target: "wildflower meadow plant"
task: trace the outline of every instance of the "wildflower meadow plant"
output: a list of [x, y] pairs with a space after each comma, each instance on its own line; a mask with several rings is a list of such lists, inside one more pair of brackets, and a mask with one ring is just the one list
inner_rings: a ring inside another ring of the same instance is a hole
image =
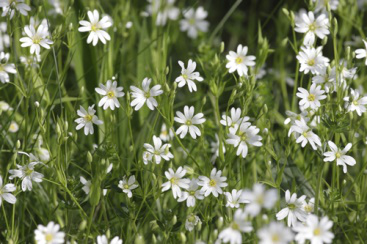
[[138, 244], [153, 243], [233, 244], [250, 243], [274, 244], [299, 243], [365, 243], [367, 239], [367, 37], [367, 0], [311, 0], [307, 1], [221, 0], [126, 0], [122, 1], [82, 0], [0, 0], [0, 243], [74, 244], [79, 243], [113, 244], [132, 243]]

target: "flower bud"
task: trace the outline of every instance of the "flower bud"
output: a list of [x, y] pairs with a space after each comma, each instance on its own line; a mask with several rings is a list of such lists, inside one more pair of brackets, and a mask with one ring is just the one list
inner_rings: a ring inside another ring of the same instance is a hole
[[87, 161], [88, 163], [92, 163], [93, 159], [93, 156], [92, 155], [88, 150], [87, 155]]
[[140, 234], [138, 234], [135, 239], [134, 244], [145, 244], [145, 242], [143, 238]]

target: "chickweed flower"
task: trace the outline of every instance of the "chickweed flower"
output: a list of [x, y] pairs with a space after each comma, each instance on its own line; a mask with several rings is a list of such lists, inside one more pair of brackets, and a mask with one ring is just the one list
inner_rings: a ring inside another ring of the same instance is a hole
[[61, 231], [60, 230], [60, 226], [51, 221], [52, 222], [49, 222], [47, 226], [39, 225], [38, 224], [38, 228], [34, 231], [35, 235], [35, 239], [37, 244], [61, 244], [65, 242], [64, 237], [65, 239], [65, 233]]
[[303, 208], [304, 203], [306, 198], [306, 196], [304, 195], [298, 198], [296, 192], [291, 195], [289, 190], [287, 190], [285, 194], [286, 207], [279, 211], [276, 215], [277, 220], [281, 220], [286, 218], [287, 216], [288, 218], [288, 222], [287, 220], [288, 227], [292, 226], [296, 226], [296, 225], [298, 221], [297, 220], [301, 221], [305, 221], [307, 215]]
[[237, 71], [237, 72], [239, 76], [247, 76], [248, 74], [248, 67], [251, 67], [256, 65], [255, 61], [256, 57], [251, 55], [247, 55], [248, 50], [248, 46], [242, 46], [240, 43], [237, 48], [237, 52], [230, 51], [228, 55], [226, 57], [229, 62], [227, 63], [226, 68], [228, 68], [230, 73]]
[[237, 209], [234, 215], [233, 220], [233, 221], [230, 225], [230, 226], [220, 232], [218, 239], [222, 240], [225, 244], [226, 243], [230, 242], [232, 244], [241, 244], [242, 242], [242, 236], [241, 232], [247, 233], [252, 231], [253, 229], [251, 223], [248, 219], [248, 214], [244, 211], [240, 209]]
[[105, 96], [99, 101], [98, 106], [101, 107], [103, 106], [104, 111], [105, 110], [109, 107], [112, 111], [116, 108], [115, 107], [119, 108], [120, 104], [118, 100], [119, 97], [122, 97], [126, 94], [123, 92], [123, 87], [117, 87], [117, 81], [114, 81], [108, 80], [106, 84], [106, 86], [102, 84], [100, 84], [100, 88], [95, 88], [95, 91], [99, 94]]
[[285, 244], [289, 243], [293, 240], [294, 236], [294, 235], [291, 230], [282, 223], [276, 222], [271, 222], [269, 225], [265, 226], [258, 231], [257, 234], [259, 239], [259, 244]]
[[360, 93], [356, 90], [351, 89], [350, 96], [344, 98], [345, 103], [345, 107], [349, 113], [350, 112], [356, 111], [359, 117], [360, 116], [364, 113], [366, 112], [367, 98], [367, 96], [360, 96]]
[[120, 180], [118, 186], [118, 187], [122, 189], [123, 192], [127, 194], [130, 199], [132, 196], [132, 190], [136, 189], [138, 186], [139, 185], [135, 184], [135, 176], [133, 175], [129, 177], [129, 179], [128, 180], [126, 176], [124, 176], [123, 180]]
[[298, 92], [299, 91], [296, 95], [301, 99], [299, 103], [301, 110], [306, 110], [304, 109], [310, 108], [313, 110], [317, 110], [321, 105], [320, 100], [323, 100], [328, 96], [324, 95], [325, 91], [321, 90], [321, 86], [317, 86], [316, 84], [312, 84], [309, 91], [301, 87], [298, 88]]
[[15, 185], [10, 183], [4, 185], [3, 183], [3, 179], [1, 175], [0, 178], [0, 208], [1, 206], [3, 201], [5, 201], [11, 204], [15, 204], [16, 202], [16, 197], [12, 194], [16, 189]]
[[241, 117], [241, 109], [239, 108], [231, 108], [230, 112], [230, 116], [224, 115], [222, 115], [222, 120], [220, 120], [220, 123], [225, 126], [232, 128], [233, 128], [237, 125], [240, 125], [244, 123], [249, 121], [250, 118], [246, 116], [245, 117]]
[[339, 0], [311, 0], [316, 3], [315, 13], [316, 12], [327, 12], [327, 5], [331, 6], [330, 7], [330, 10], [334, 11], [337, 10], [339, 4]]
[[[220, 140], [217, 133], [216, 135], [215, 133], [215, 137], [216, 141], [213, 141], [210, 143], [211, 147], [210, 149], [212, 154], [211, 161], [214, 165], [214, 163], [218, 156], [219, 158], [220, 148]], [[224, 144], [223, 142], [222, 145], [222, 149], [223, 155], [226, 151]]]
[[257, 135], [258, 134], [260, 130], [255, 126], [251, 126], [251, 123], [247, 122], [246, 123], [242, 123], [240, 126], [236, 125], [235, 128], [230, 128], [229, 130], [228, 139], [226, 139], [226, 143], [230, 144], [237, 148], [236, 156], [240, 155], [244, 158], [247, 156], [248, 152], [248, 144], [254, 146], [258, 147], [263, 146], [261, 142], [262, 138], [261, 136]]
[[[172, 153], [168, 150], [171, 146], [170, 144], [166, 144], [162, 145], [162, 141], [159, 137], [153, 136], [153, 142], [154, 146], [151, 145], [147, 143], [144, 144], [144, 148], [146, 149], [145, 156], [143, 159], [144, 160], [144, 164], [148, 164], [149, 161], [152, 161], [156, 163], [156, 164], [160, 164], [162, 158], [167, 161], [168, 161], [174, 157]], [[148, 157], [146, 153], [150, 154]]]
[[192, 231], [197, 224], [201, 223], [201, 221], [199, 217], [198, 216], [191, 213], [187, 218], [185, 222], [185, 229], [190, 232]]
[[204, 8], [200, 6], [195, 10], [192, 8], [183, 12], [184, 17], [185, 18], [180, 21], [180, 29], [183, 33], [187, 31], [188, 36], [193, 39], [197, 38], [199, 32], [207, 32], [209, 27], [209, 22], [205, 20], [208, 14], [204, 9]]
[[266, 190], [264, 185], [259, 183], [255, 183], [252, 190], [245, 190], [243, 193], [243, 198], [249, 202], [245, 207], [245, 211], [250, 215], [254, 217], [258, 215], [261, 211], [262, 207], [268, 210], [273, 208], [276, 203], [278, 200], [278, 194], [276, 189], [272, 189]]
[[365, 58], [366, 59], [365, 62], [366, 67], [367, 65], [367, 41], [365, 40], [363, 40], [364, 46], [365, 44], [365, 49], [358, 49], [354, 52], [356, 53], [356, 57], [357, 59], [361, 59]]
[[17, 11], [22, 15], [27, 16], [29, 11], [31, 11], [31, 7], [24, 3], [24, 0], [0, 0], [0, 7], [3, 8], [2, 18], [3, 17], [8, 15], [10, 19], [12, 19], [15, 13], [15, 11]]
[[323, 217], [319, 220], [319, 218], [315, 215], [312, 214], [307, 216], [304, 224], [299, 223], [292, 229], [297, 232], [295, 239], [298, 243], [305, 243], [306, 240], [309, 240], [311, 244], [331, 243], [334, 238], [334, 234], [330, 231], [333, 225], [333, 223], [327, 216]]
[[301, 50], [297, 56], [297, 58], [300, 64], [300, 70], [298, 70], [307, 74], [310, 72], [313, 74], [318, 74], [323, 68], [328, 66], [329, 60], [329, 59], [323, 56], [322, 52], [322, 48], [321, 46], [316, 48], [308, 46], [302, 46]]
[[169, 181], [162, 184], [162, 192], [164, 192], [172, 188], [173, 197], [176, 199], [176, 198], [181, 196], [182, 192], [181, 193], [181, 188], [186, 189], [190, 188], [189, 187], [190, 180], [185, 178], [182, 177], [184, 177], [186, 173], [186, 169], [180, 166], [175, 173], [173, 169], [169, 168], [168, 171], [164, 171], [166, 176]]
[[300, 119], [302, 120], [296, 120], [294, 125], [292, 125], [289, 131], [288, 136], [288, 137], [294, 132], [295, 132], [296, 139], [296, 143], [301, 143], [301, 147], [305, 147], [309, 142], [313, 149], [313, 150], [317, 150], [317, 145], [321, 147], [321, 141], [319, 137], [313, 132], [312, 131], [310, 127], [308, 126], [303, 118]]
[[9, 53], [0, 52], [0, 81], [3, 83], [8, 83], [10, 80], [9, 74], [16, 74], [17, 72], [13, 63], [8, 63], [9, 57], [10, 57]]
[[224, 193], [226, 197], [227, 200], [226, 207], [235, 208], [239, 208], [241, 203], [250, 203], [250, 201], [248, 201], [244, 195], [242, 190], [239, 190], [233, 189], [232, 192], [226, 192]]
[[321, 39], [323, 39], [330, 33], [328, 29], [329, 27], [329, 21], [328, 17], [324, 14], [320, 14], [316, 19], [314, 13], [310, 11], [307, 15], [306, 13], [301, 14], [301, 18], [296, 19], [296, 26], [295, 31], [301, 33], [306, 33], [303, 44], [306, 45], [313, 45], [315, 42], [316, 36], [320, 38]]
[[105, 236], [107, 235], [100, 235], [98, 236], [97, 237], [97, 244], [121, 244], [123, 243], [123, 239], [122, 241], [118, 236], [116, 236], [109, 242], [107, 237]]
[[343, 150], [340, 150], [332, 141], [328, 141], [328, 144], [331, 150], [332, 151], [326, 152], [324, 154], [325, 158], [324, 159], [325, 162], [331, 162], [335, 160], [336, 160], [337, 165], [339, 165], [343, 166], [343, 172], [347, 174], [347, 165], [349, 166], [353, 166], [356, 164], [356, 160], [352, 157], [345, 154], [351, 149], [353, 143], [348, 143]]
[[86, 180], [83, 176], [80, 176], [80, 180], [81, 184], [83, 184], [82, 190], [88, 195], [90, 191], [91, 183], [91, 181], [90, 180]]
[[186, 85], [187, 83], [190, 92], [195, 91], [196, 93], [197, 89], [196, 85], [194, 81], [196, 80], [200, 82], [204, 80], [203, 79], [200, 75], [199, 72], [195, 72], [196, 66], [196, 62], [195, 62], [190, 59], [188, 62], [188, 65], [186, 69], [185, 66], [183, 62], [182, 61], [178, 61], [178, 62], [182, 69], [181, 71], [181, 75], [175, 79], [175, 83], [176, 81], [178, 83], [178, 87], [182, 87]]
[[34, 26], [30, 25], [28, 25], [24, 27], [25, 34], [28, 36], [20, 38], [20, 42], [22, 42], [21, 47], [30, 47], [30, 53], [33, 54], [39, 55], [41, 47], [45, 48], [46, 49], [50, 49], [50, 45], [52, 45], [54, 41], [52, 41], [47, 38], [49, 34], [48, 31], [48, 27], [41, 25], [38, 26], [37, 31]]
[[88, 111], [86, 111], [81, 105], [79, 110], [77, 110], [77, 114], [81, 117], [77, 119], [76, 118], [75, 122], [78, 123], [76, 130], [79, 130], [84, 127], [84, 134], [86, 135], [95, 133], [94, 132], [93, 124], [99, 125], [103, 124], [103, 121], [97, 119], [99, 118], [95, 115], [96, 111], [95, 109], [94, 111], [94, 105], [88, 107]]
[[162, 141], [166, 142], [172, 139], [173, 137], [174, 139], [174, 130], [172, 128], [168, 129], [165, 123], [163, 123], [161, 129], [160, 136], [159, 136]]
[[185, 106], [184, 109], [184, 114], [181, 112], [177, 111], [176, 113], [177, 117], [174, 117], [174, 120], [179, 123], [183, 124], [177, 129], [176, 134], [181, 136], [179, 137], [183, 139], [186, 135], [188, 131], [189, 132], [192, 138], [196, 139], [197, 136], [201, 136], [201, 132], [197, 126], [195, 125], [199, 125], [202, 124], [206, 121], [202, 112], [195, 115], [194, 114], [194, 108], [192, 105], [191, 107]]
[[151, 82], [152, 80], [148, 78], [144, 78], [142, 82], [142, 90], [134, 86], [130, 86], [131, 91], [132, 89], [131, 96], [135, 99], [131, 102], [131, 106], [134, 107], [135, 111], [137, 111], [146, 103], [148, 107], [150, 110], [154, 110], [154, 108], [158, 106], [158, 103], [154, 97], [157, 96], [161, 95], [163, 92], [163, 90], [161, 90], [161, 85], [156, 85], [151, 88], [150, 87]]
[[198, 190], [199, 186], [198, 184], [198, 180], [195, 178], [191, 179], [188, 189], [186, 190], [188, 191], [183, 191], [181, 195], [178, 199], [178, 202], [181, 202], [186, 201], [187, 207], [194, 207], [196, 203], [196, 199], [200, 200], [204, 199], [203, 192], [200, 190]]
[[110, 40], [110, 36], [105, 30], [110, 27], [112, 26], [112, 22], [110, 21], [110, 17], [106, 16], [104, 16], [100, 21], [99, 18], [99, 12], [96, 10], [92, 11], [88, 11], [87, 14], [88, 14], [89, 22], [84, 20], [82, 20], [78, 23], [82, 26], [78, 28], [79, 32], [90, 32], [87, 41], [88, 44], [91, 43], [95, 46], [97, 45], [99, 39], [103, 44], [107, 44], [105, 43]]
[[172, 20], [176, 20], [179, 16], [180, 12], [179, 8], [178, 8], [174, 6], [175, 2], [175, 0], [148, 0], [149, 4], [147, 8], [147, 12], [151, 15], [157, 14], [156, 15], [156, 25], [159, 26], [165, 26], [167, 22], [168, 19]]
[[314, 211], [315, 198], [311, 198], [308, 202], [306, 200], [304, 203], [303, 208], [306, 213], [309, 214], [313, 213]]
[[197, 185], [202, 186], [201, 191], [204, 192], [204, 196], [206, 197], [210, 195], [211, 194], [213, 194], [213, 196], [218, 197], [218, 195], [223, 193], [222, 188], [228, 186], [227, 182], [226, 184], [227, 177], [221, 176], [222, 172], [221, 170], [216, 171], [218, 169], [214, 168], [212, 170], [209, 178], [205, 176], [199, 176], [199, 181]]
[[44, 175], [35, 171], [34, 168], [36, 165], [40, 163], [40, 162], [33, 154], [29, 154], [22, 152], [20, 153], [24, 154], [29, 157], [29, 158], [31, 162], [28, 164], [24, 166], [18, 165], [19, 164], [16, 165], [18, 169], [9, 170], [9, 174], [11, 174], [11, 176], [9, 176], [9, 179], [19, 178], [22, 179], [22, 191], [32, 190], [32, 181], [37, 182], [37, 183], [42, 182]]

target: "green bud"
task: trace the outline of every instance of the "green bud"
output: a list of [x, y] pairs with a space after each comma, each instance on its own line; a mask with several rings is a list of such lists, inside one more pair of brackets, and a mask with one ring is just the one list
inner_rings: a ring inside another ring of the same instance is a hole
[[186, 243], [187, 239], [185, 234], [182, 232], [181, 231], [179, 235], [179, 239], [180, 239], [182, 243]]
[[294, 12], [292, 10], [290, 13], [290, 18], [292, 25], [293, 26], [294, 26], [295, 18]]
[[286, 46], [288, 42], [288, 38], [287, 37], [285, 38], [281, 41], [281, 46], [284, 47]]
[[106, 233], [106, 237], [109, 239], [111, 236], [110, 229], [108, 229]]
[[323, 40], [322, 38], [322, 46], [325, 46], [326, 45], [328, 40], [327, 36], [325, 36]]
[[165, 74], [168, 75], [170, 70], [168, 66], [167, 66], [165, 70]]
[[334, 34], [335, 36], [338, 32], [338, 23], [336, 18], [334, 17], [333, 22], [334, 30]]
[[223, 53], [225, 48], [225, 43], [223, 42], [221, 42], [220, 49], [220, 53]]
[[134, 244], [145, 244], [144, 238], [139, 234], [138, 234], [135, 239]]
[[170, 89], [167, 82], [165, 83], [166, 91], [169, 92], [170, 92]]
[[172, 222], [172, 226], [176, 224], [177, 222], [177, 217], [178, 216], [174, 215], [171, 221]]
[[152, 238], [152, 242], [153, 244], [157, 243], [157, 239], [155, 235], [153, 233]]
[[218, 222], [216, 224], [219, 230], [220, 229], [221, 229], [223, 225], [223, 221], [224, 223], [223, 218], [224, 217], [219, 217], [216, 222]]
[[69, 130], [68, 129], [68, 122], [66, 120], [64, 124], [65, 131]]
[[16, 144], [16, 148], [19, 149], [20, 149], [21, 145], [21, 144], [20, 140], [17, 140]]
[[351, 50], [350, 46], [348, 46], [346, 52], [347, 61], [349, 61], [351, 58]]
[[283, 8], [282, 11], [289, 19], [289, 11], [285, 8]]
[[265, 115], [268, 111], [268, 108], [266, 104], [264, 104], [263, 108], [263, 112]]
[[82, 231], [86, 228], [87, 224], [87, 222], [88, 221], [84, 220], [80, 223], [79, 228], [79, 230]]
[[87, 153], [87, 161], [88, 163], [92, 163], [93, 159], [93, 157], [91, 153], [90, 152], [89, 150]]

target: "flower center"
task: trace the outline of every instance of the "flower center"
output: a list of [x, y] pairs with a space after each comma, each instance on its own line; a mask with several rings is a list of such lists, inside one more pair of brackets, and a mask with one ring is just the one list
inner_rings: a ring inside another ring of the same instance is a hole
[[311, 59], [306, 63], [310, 66], [314, 66], [315, 64], [315, 60], [313, 59]]
[[261, 195], [256, 198], [256, 202], [261, 205], [265, 202], [264, 201], [263, 195]]
[[93, 116], [89, 114], [87, 114], [84, 118], [86, 122], [91, 122], [93, 118]]
[[189, 195], [194, 196], [196, 192], [194, 191], [189, 191]]
[[304, 208], [306, 212], [310, 213], [311, 211], [312, 213], [312, 206], [310, 205], [306, 205]]
[[115, 95], [113, 91], [109, 91], [107, 94], [108, 98], [110, 98], [110, 99], [114, 97]]
[[314, 32], [316, 29], [315, 23], [313, 23], [309, 25], [309, 30], [312, 32]]
[[92, 24], [94, 25], [91, 25], [91, 31], [95, 32], [99, 30], [100, 29], [96, 24]]
[[315, 101], [315, 95], [313, 94], [309, 94], [308, 99], [310, 101]]
[[53, 235], [51, 234], [46, 234], [45, 236], [45, 240], [48, 242], [53, 240]]
[[27, 176], [32, 174], [33, 170], [34, 169], [27, 168], [25, 172], [25, 173]]
[[335, 155], [336, 158], [340, 158], [341, 157], [341, 153], [339, 152], [338, 151]]
[[36, 35], [36, 36], [33, 37], [33, 43], [35, 44], [39, 44], [41, 42], [42, 38]]
[[294, 210], [296, 207], [296, 205], [294, 204], [288, 204], [288, 208], [291, 210]]
[[271, 239], [272, 239], [273, 242], [279, 242], [280, 239], [278, 234], [273, 234]]
[[174, 177], [170, 179], [171, 184], [173, 185], [177, 184], [177, 178], [174, 178]]
[[237, 223], [232, 223], [231, 228], [235, 230], [239, 230], [239, 227]]
[[147, 98], [147, 100], [150, 96], [150, 92], [145, 92], [147, 93], [144, 93], [145, 98]]
[[358, 101], [354, 100], [356, 101], [353, 101], [353, 105], [357, 106], [359, 104]]
[[211, 179], [209, 183], [209, 186], [214, 187], [215, 187], [217, 183], [216, 182], [215, 180]]
[[194, 25], [195, 23], [195, 18], [191, 18], [190, 20], [189, 18], [189, 23], [190, 25]]
[[124, 189], [129, 189], [129, 185], [127, 184], [125, 184], [123, 185]]
[[235, 61], [237, 64], [241, 64], [243, 61], [244, 60], [240, 57], [237, 57]]
[[189, 126], [192, 125], [192, 121], [191, 120], [187, 120], [185, 124]]
[[195, 216], [191, 214], [189, 218], [188, 219], [189, 222], [194, 223], [195, 221]]
[[315, 236], [319, 236], [321, 232], [320, 228], [316, 228], [313, 232], [313, 233]]
[[302, 134], [306, 139], [308, 135], [307, 132], [303, 132]]
[[188, 75], [186, 74], [185, 74], [180, 75], [184, 78], [183, 79], [187, 80], [188, 79]]

